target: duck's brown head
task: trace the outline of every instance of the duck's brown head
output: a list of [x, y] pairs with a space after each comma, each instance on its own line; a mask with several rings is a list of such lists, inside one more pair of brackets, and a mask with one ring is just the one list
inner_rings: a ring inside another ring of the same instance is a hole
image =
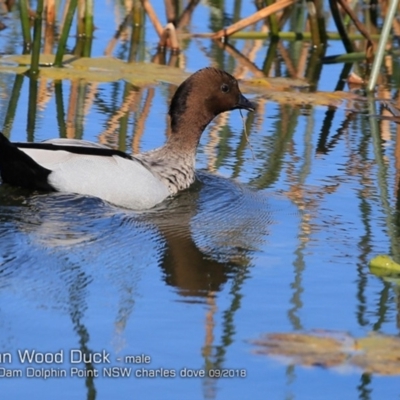
[[171, 120], [172, 131], [177, 132], [182, 129], [186, 129], [190, 126], [203, 130], [214, 117], [223, 112], [238, 109], [243, 109], [254, 111], [255, 107], [254, 104], [244, 97], [239, 88], [237, 80], [231, 75], [224, 71], [209, 67], [200, 70], [193, 74], [180, 85], [174, 95], [171, 102], [169, 113]]

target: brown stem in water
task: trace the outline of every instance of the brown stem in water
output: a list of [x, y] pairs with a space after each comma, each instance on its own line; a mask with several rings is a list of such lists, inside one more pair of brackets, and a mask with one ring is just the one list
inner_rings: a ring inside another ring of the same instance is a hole
[[176, 26], [177, 28], [181, 28], [187, 25], [189, 22], [191, 18], [193, 11], [200, 1], [201, 0], [191, 0], [188, 4], [183, 12], [176, 22]]
[[179, 43], [178, 41], [176, 32], [175, 27], [172, 23], [168, 23], [165, 27], [159, 42], [159, 47], [163, 48], [164, 47], [171, 47], [172, 50], [179, 50]]
[[358, 30], [365, 37], [367, 41], [366, 52], [366, 57], [369, 62], [372, 60], [374, 51], [373, 43], [370, 35], [368, 31], [364, 25], [357, 17], [353, 10], [351, 9], [346, 0], [337, 0], [338, 2], [350, 17]]
[[165, 9], [166, 13], [167, 22], [175, 24], [176, 22], [176, 10], [172, 0], [164, 0]]
[[223, 43], [219, 41], [214, 42], [221, 48], [224, 50], [231, 56], [241, 65], [245, 66], [247, 68], [253, 73], [255, 77], [265, 77], [265, 75], [256, 65], [240, 52], [238, 50], [228, 43]]
[[141, 0], [141, 3], [145, 11], [149, 17], [160, 39], [162, 35], [164, 30], [151, 4], [148, 0]]
[[276, 12], [281, 10], [294, 3], [298, 0], [280, 0], [275, 3], [267, 7], [265, 7], [252, 15], [239, 21], [236, 23], [213, 34], [212, 37], [214, 39], [219, 39], [223, 37], [226, 37], [259, 21]]

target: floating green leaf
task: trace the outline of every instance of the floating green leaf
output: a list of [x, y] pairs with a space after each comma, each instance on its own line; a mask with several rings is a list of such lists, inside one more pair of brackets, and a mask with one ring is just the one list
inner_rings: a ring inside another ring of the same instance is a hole
[[369, 264], [370, 270], [375, 275], [384, 277], [389, 276], [395, 274], [400, 274], [400, 265], [394, 261], [387, 255], [379, 255], [370, 260]]

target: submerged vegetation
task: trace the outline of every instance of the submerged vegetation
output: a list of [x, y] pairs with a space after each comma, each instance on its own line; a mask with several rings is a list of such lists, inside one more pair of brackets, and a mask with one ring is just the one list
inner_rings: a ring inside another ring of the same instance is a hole
[[400, 341], [399, 337], [373, 334], [360, 338], [354, 338], [345, 332], [321, 331], [316, 332], [294, 333], [285, 334], [277, 333], [268, 334], [252, 343], [257, 346], [256, 353], [278, 357], [290, 363], [296, 363], [306, 366], [315, 366], [325, 368], [335, 368], [345, 370], [351, 368], [357, 368], [368, 374], [389, 375], [400, 375]]

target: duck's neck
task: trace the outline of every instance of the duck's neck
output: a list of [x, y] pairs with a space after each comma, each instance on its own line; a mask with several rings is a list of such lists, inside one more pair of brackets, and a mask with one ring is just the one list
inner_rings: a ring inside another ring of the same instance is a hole
[[181, 118], [171, 124], [172, 130], [165, 145], [157, 149], [143, 153], [137, 156], [145, 165], [167, 185], [172, 195], [189, 187], [195, 181], [195, 159], [197, 147], [202, 133], [205, 128], [212, 118], [199, 118], [198, 114], [196, 118]]
[[169, 147], [179, 152], [196, 153], [197, 147], [201, 136], [204, 130], [214, 117], [215, 116], [204, 110], [197, 110], [195, 106], [188, 109], [181, 115], [171, 115], [171, 133], [166, 144]]

